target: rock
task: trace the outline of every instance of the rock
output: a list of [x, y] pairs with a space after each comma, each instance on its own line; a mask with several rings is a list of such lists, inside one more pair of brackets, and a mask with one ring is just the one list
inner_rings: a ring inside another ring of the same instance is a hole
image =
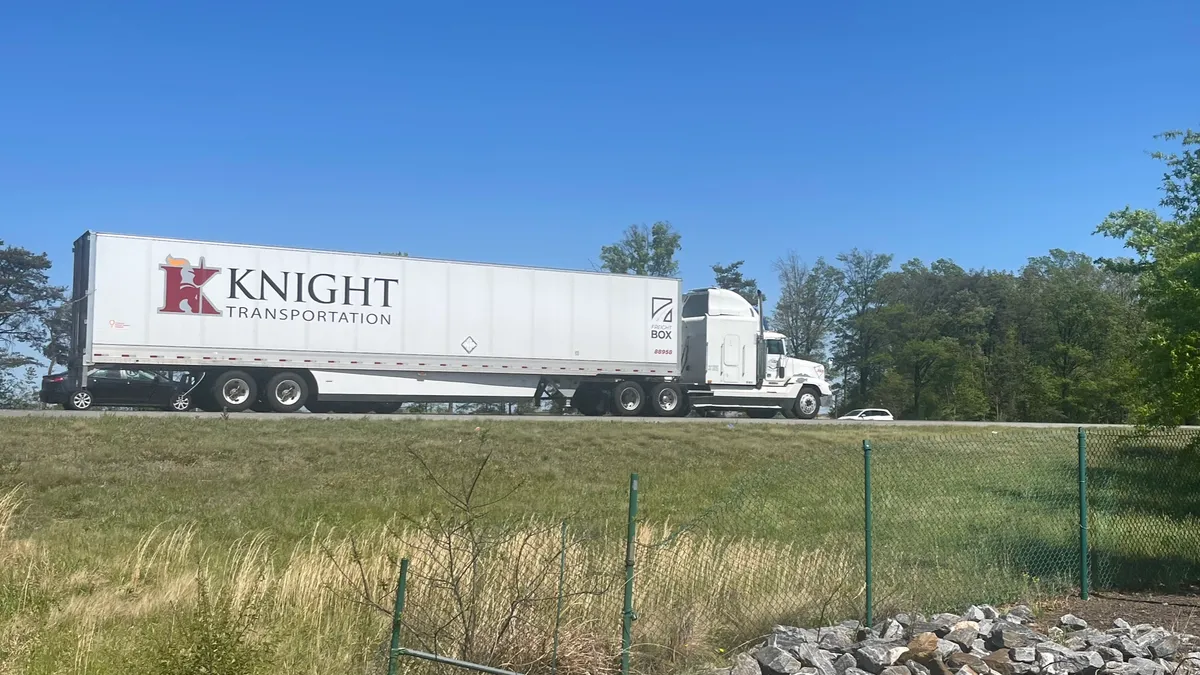
[[981, 608], [977, 606], [970, 606], [964, 614], [962, 618], [968, 621], [980, 622], [987, 618]]
[[987, 649], [985, 641], [981, 639], [976, 639], [972, 644], [970, 652], [979, 656], [982, 658], [992, 653]]
[[821, 632], [817, 645], [822, 648], [836, 652], [845, 652], [851, 649], [854, 642], [853, 637], [844, 630], [834, 629], [822, 629], [829, 632]]
[[772, 635], [781, 642], [785, 641], [790, 644], [802, 644], [804, 643], [815, 644], [820, 640], [817, 631], [803, 628], [784, 626], [775, 626], [772, 630]]
[[1027, 627], [1009, 622], [1001, 622], [996, 625], [989, 638], [990, 646], [996, 649], [1005, 648], [1011, 649], [1019, 647], [1031, 647], [1041, 641], [1035, 633]]
[[1110, 661], [1105, 664], [1104, 668], [1100, 671], [1100, 675], [1151, 675], [1148, 673], [1143, 674], [1137, 666], [1119, 661]]
[[978, 637], [978, 630], [969, 626], [961, 628], [957, 628], [949, 633], [945, 639], [956, 644], [964, 651], [971, 651], [974, 642]]
[[800, 671], [804, 669], [804, 664], [785, 651], [773, 646], [768, 645], [754, 653], [755, 659], [762, 668], [763, 675], [799, 675]]
[[748, 654], [743, 653], [736, 656], [733, 661], [733, 666], [730, 670], [729, 675], [762, 675], [762, 670], [759, 662]]
[[1153, 657], [1159, 659], [1168, 659], [1172, 658], [1179, 652], [1182, 645], [1180, 639], [1173, 635], [1169, 635], [1148, 645], [1148, 649]]
[[892, 619], [906, 627], [911, 626], [912, 623], [917, 620], [916, 615], [908, 613], [898, 613]]
[[1097, 652], [1080, 652], [1065, 650], [1061, 652], [1046, 650], [1048, 651], [1039, 651], [1038, 662], [1042, 672], [1051, 675], [1094, 675], [1106, 664]]
[[882, 671], [881, 675], [912, 675], [906, 666], [889, 666]]
[[905, 665], [912, 675], [931, 675], [930, 669], [918, 662], [910, 659], [905, 662]]
[[871, 675], [871, 674], [855, 667], [847, 670], [846, 675]]
[[1169, 674], [1174, 674], [1180, 666], [1180, 664], [1160, 658], [1153, 660]]
[[1152, 631], [1157, 628], [1151, 624], [1138, 624], [1132, 628], [1136, 637]]
[[979, 675], [978, 671], [975, 670], [968, 666], [963, 666], [956, 671], [955, 675]]
[[930, 620], [931, 622], [940, 623], [944, 623], [949, 626], [952, 626], [964, 620], [964, 617], [948, 613], [941, 613], [933, 616]]
[[986, 637], [990, 635], [995, 626], [994, 620], [988, 619], [983, 620], [985, 621], [979, 622], [977, 630], [981, 636]]
[[1098, 633], [1088, 637], [1087, 643], [1094, 648], [1106, 647], [1107, 648], [1116, 648], [1120, 641], [1119, 636], [1106, 633]]
[[1013, 675], [1036, 675], [1040, 673], [1040, 669], [1037, 665], [1020, 662], [1014, 662], [1011, 667]]
[[809, 667], [803, 667], [798, 675], [819, 675], [819, 671], [815, 668]]
[[977, 673], [986, 673], [988, 670], [988, 666], [983, 659], [971, 654], [960, 652], [952, 655], [945, 660], [946, 665], [953, 670], [960, 669], [967, 666]]
[[[958, 617], [953, 617], [953, 621], [935, 616], [928, 621], [924, 621], [914, 622], [910, 627], [911, 634], [927, 633], [925, 632], [934, 633], [939, 637], [943, 637], [949, 633], [955, 624], [959, 622]], [[946, 615], [938, 615], [943, 617]]]
[[839, 675], [830, 659], [815, 646], [808, 644], [799, 645], [792, 649], [792, 654], [801, 661], [804, 666], [816, 668], [820, 675]]
[[1125, 620], [1121, 618], [1116, 618], [1118, 619], [1114, 619], [1113, 624], [1114, 628], [1125, 630], [1132, 632], [1132, 626]]
[[1035, 663], [1037, 659], [1036, 649], [1033, 647], [1019, 647], [1010, 650], [1012, 660], [1024, 663]]
[[1140, 644], [1133, 638], [1127, 636], [1119, 638], [1116, 648], [1120, 650], [1125, 655], [1127, 659], [1139, 658], [1148, 659], [1150, 655], [1149, 650], [1144, 646]]
[[1000, 618], [1000, 612], [993, 606], [987, 604], [979, 606], [984, 615], [985, 620], [995, 620]]
[[886, 640], [898, 640], [903, 638], [905, 634], [905, 626], [894, 620], [889, 620], [882, 625], [882, 628], [879, 632], [879, 638]]
[[898, 658], [909, 651], [904, 647], [897, 647], [881, 642], [864, 642], [853, 652], [859, 668], [873, 674], [878, 675], [886, 668], [895, 664]]
[[802, 663], [790, 654], [779, 647], [769, 646], [764, 646], [755, 653], [755, 658], [761, 667], [763, 675], [798, 675], [804, 667]]
[[1013, 667], [1014, 663], [1009, 649], [998, 650], [983, 658], [983, 660], [991, 670], [1002, 675], [1013, 675]]
[[843, 654], [831, 661], [836, 675], [845, 675], [851, 669], [856, 669], [857, 662], [854, 656], [850, 654]]
[[1035, 616], [1032, 610], [1027, 605], [1017, 605], [1009, 610], [1006, 616], [1011, 622], [1014, 618], [1016, 623], [1027, 623], [1033, 620]]
[[1120, 650], [1113, 647], [1103, 646], [1097, 646], [1095, 649], [1107, 663], [1115, 661], [1120, 662], [1124, 662], [1124, 655]]
[[946, 640], [938, 639], [936, 654], [944, 660], [948, 659], [952, 655], [961, 651], [961, 648], [955, 643]]
[[930, 659], [937, 653], [939, 638], [933, 633], [921, 633], [913, 637], [909, 642], [907, 646], [910, 657], [917, 660], [922, 661]]
[[1148, 648], [1151, 644], [1155, 643], [1171, 635], [1169, 632], [1161, 628], [1152, 628], [1151, 630], [1137, 633], [1135, 640], [1140, 646]]
[[1068, 614], [1061, 617], [1058, 624], [1063, 628], [1069, 631], [1077, 631], [1084, 630], [1088, 628], [1087, 622], [1072, 614]]
[[1137, 668], [1138, 675], [1165, 675], [1165, 671], [1161, 665], [1151, 660], [1139, 657], [1129, 659], [1128, 664]]

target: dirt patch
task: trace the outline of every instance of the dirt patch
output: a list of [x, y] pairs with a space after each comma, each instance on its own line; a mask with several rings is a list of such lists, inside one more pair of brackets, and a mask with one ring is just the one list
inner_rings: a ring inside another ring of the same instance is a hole
[[1058, 617], [1068, 613], [1076, 615], [1101, 630], [1111, 627], [1114, 619], [1121, 618], [1132, 624], [1151, 624], [1171, 631], [1192, 634], [1200, 634], [1200, 589], [1192, 589], [1191, 593], [1184, 595], [1149, 595], [1108, 593], [1092, 593], [1088, 601], [1076, 597], [1043, 603], [1041, 621], [1048, 624], [1056, 622]]

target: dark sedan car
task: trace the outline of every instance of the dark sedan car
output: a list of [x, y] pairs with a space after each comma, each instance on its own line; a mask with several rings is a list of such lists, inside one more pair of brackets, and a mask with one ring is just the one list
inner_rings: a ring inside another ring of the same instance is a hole
[[43, 376], [40, 399], [47, 404], [61, 404], [66, 410], [87, 410], [95, 406], [145, 408], [156, 408], [184, 412], [192, 408], [192, 402], [189, 391], [193, 385], [186, 378], [181, 381], [150, 371], [112, 368], [94, 370], [89, 373], [86, 387], [82, 389], [69, 389], [66, 374]]

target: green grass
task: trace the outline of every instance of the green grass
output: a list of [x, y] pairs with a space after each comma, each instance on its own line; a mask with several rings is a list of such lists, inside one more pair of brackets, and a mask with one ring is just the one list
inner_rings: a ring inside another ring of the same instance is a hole
[[[863, 586], [863, 434], [873, 442], [876, 610], [952, 608], [972, 601], [997, 603], [1059, 592], [1073, 583], [1078, 564], [1078, 492], [1074, 433], [1048, 430], [743, 425], [721, 421], [697, 425], [388, 420], [258, 420], [230, 418], [0, 418], [0, 495], [12, 495], [0, 505], [0, 672], [113, 672], [187, 672], [187, 658], [216, 651], [238, 664], [274, 663], [275, 672], [378, 673], [389, 622], [370, 602], [387, 606], [398, 555], [412, 557], [415, 577], [406, 631], [423, 646], [528, 672], [549, 672], [560, 549], [558, 521], [569, 521], [567, 599], [560, 627], [560, 672], [611, 672], [619, 638], [620, 582], [629, 474], [641, 475], [637, 655], [639, 670], [676, 670], [704, 663], [778, 622], [813, 622], [861, 615]], [[1177, 578], [1197, 571], [1200, 535], [1190, 497], [1198, 486], [1180, 448], [1096, 444], [1097, 516], [1103, 563], [1115, 580], [1164, 560]], [[473, 496], [477, 506], [469, 527], [438, 485], [462, 495], [484, 456], [491, 455]], [[1165, 465], [1173, 471], [1170, 494], [1147, 501], [1141, 494]]]

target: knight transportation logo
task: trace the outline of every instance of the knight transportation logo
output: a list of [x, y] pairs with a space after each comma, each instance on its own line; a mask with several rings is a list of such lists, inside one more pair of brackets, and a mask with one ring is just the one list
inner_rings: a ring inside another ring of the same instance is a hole
[[193, 266], [187, 259], [177, 258], [168, 255], [164, 264], [158, 266], [165, 273], [164, 298], [163, 306], [159, 308], [158, 313], [220, 316], [222, 312], [205, 295], [202, 289], [222, 269], [206, 267], [203, 256], [199, 260], [199, 266]]

